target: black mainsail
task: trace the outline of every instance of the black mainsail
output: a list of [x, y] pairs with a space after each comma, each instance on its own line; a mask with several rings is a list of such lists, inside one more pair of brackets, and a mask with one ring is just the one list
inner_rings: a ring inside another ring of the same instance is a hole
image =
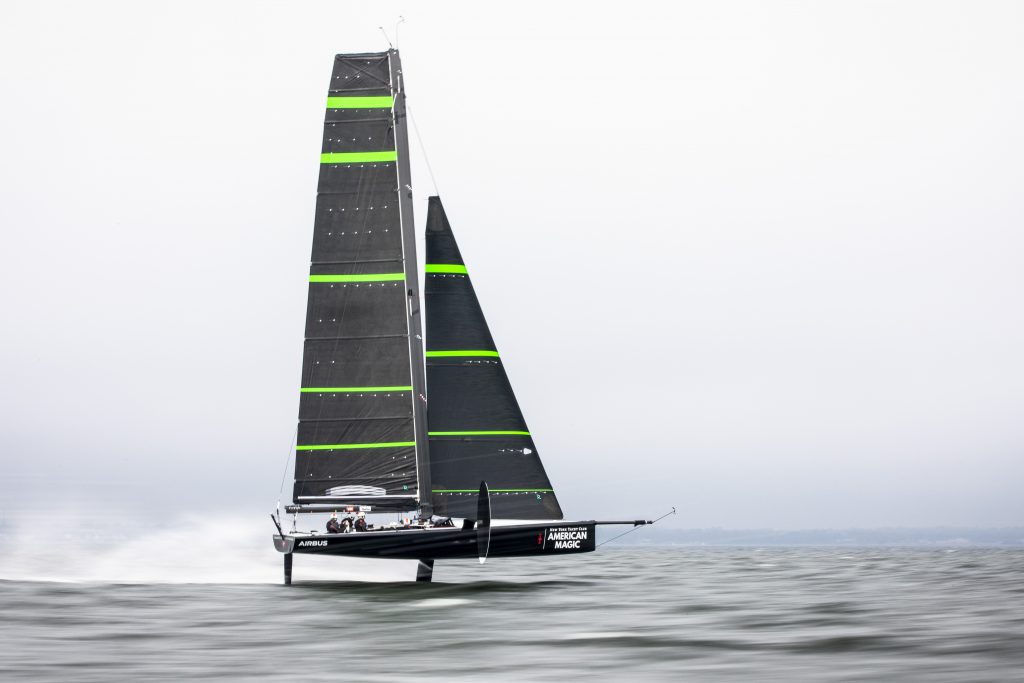
[[368, 505], [379, 510], [410, 510], [430, 506], [420, 302], [413, 224], [404, 88], [398, 52], [336, 55], [327, 101], [310, 270], [295, 467], [294, 502], [304, 510], [329, 509], [346, 504]]
[[505, 371], [440, 199], [429, 197], [426, 244], [427, 255], [425, 289], [427, 328], [427, 379], [429, 390], [428, 416], [432, 497], [436, 514], [475, 518], [481, 481], [486, 481], [491, 494], [491, 515], [495, 518], [518, 519], [562, 519], [562, 513]]

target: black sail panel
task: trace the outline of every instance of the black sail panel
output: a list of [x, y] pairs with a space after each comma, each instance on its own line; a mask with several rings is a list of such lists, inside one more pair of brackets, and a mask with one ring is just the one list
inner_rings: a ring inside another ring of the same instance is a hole
[[367, 504], [382, 509], [411, 510], [430, 497], [420, 487], [428, 482], [426, 447], [425, 384], [419, 314], [419, 294], [409, 186], [408, 151], [404, 96], [398, 52], [340, 55], [335, 58], [327, 102], [311, 257], [295, 465], [294, 501], [298, 504]]
[[475, 517], [480, 481], [486, 481], [491, 493], [492, 517], [510, 519], [562, 519], [562, 513], [508, 379], [439, 197], [429, 198], [426, 240], [427, 258], [425, 288], [427, 328], [427, 379], [429, 390], [428, 424], [433, 507], [437, 515]]

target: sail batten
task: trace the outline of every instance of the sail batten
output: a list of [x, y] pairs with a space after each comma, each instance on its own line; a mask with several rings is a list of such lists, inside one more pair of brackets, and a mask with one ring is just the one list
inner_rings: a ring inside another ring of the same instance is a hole
[[454, 357], [489, 357], [498, 358], [500, 354], [496, 351], [490, 350], [426, 350], [426, 357], [431, 358]]
[[397, 152], [390, 150], [383, 151], [363, 152], [326, 152], [321, 154], [321, 164], [345, 164], [378, 162], [392, 162], [397, 161]]
[[512, 430], [479, 430], [475, 431], [432, 431], [427, 433], [432, 437], [449, 436], [484, 436], [507, 435], [530, 436], [530, 432], [526, 431]]
[[382, 387], [368, 386], [366, 387], [304, 387], [300, 388], [300, 392], [305, 393], [349, 393], [366, 392], [370, 393], [374, 392], [411, 391], [412, 386], [398, 386]]
[[433, 504], [438, 514], [472, 518], [476, 510], [481, 480], [486, 482], [491, 495], [492, 517], [510, 519], [562, 519], [562, 513], [508, 379], [439, 197], [430, 197], [428, 210], [425, 296], [427, 307], [427, 376], [430, 400], [428, 414]]
[[428, 440], [422, 398], [425, 386], [419, 316], [419, 290], [412, 219], [404, 97], [397, 51], [336, 56], [327, 98], [310, 269], [295, 465], [294, 501], [373, 502], [380, 509], [409, 510], [417, 507], [430, 485], [421, 478]]
[[394, 102], [392, 96], [329, 96], [327, 99], [327, 109], [391, 109]]

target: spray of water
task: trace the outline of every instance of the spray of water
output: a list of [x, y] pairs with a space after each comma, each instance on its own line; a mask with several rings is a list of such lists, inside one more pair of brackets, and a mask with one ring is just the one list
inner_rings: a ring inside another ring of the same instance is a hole
[[[217, 516], [212, 518], [184, 517], [156, 531], [88, 528], [54, 531], [35, 529], [22, 524], [6, 530], [2, 537], [4, 550], [0, 555], [0, 580], [118, 583], [282, 583], [282, 556], [272, 548], [270, 526], [266, 521], [239, 517]], [[416, 562], [298, 555], [295, 559], [294, 574], [296, 581], [316, 580], [392, 582], [414, 580]]]

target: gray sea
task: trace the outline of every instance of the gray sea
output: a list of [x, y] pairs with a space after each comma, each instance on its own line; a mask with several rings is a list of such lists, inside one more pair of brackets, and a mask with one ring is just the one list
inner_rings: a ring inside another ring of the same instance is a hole
[[[298, 681], [492, 680], [507, 681], [622, 680], [793, 681], [1024, 681], [1024, 551], [959, 549], [608, 547], [576, 557], [438, 563], [432, 585], [390, 581], [389, 567], [330, 565], [296, 557], [294, 586], [279, 585], [279, 558], [270, 551], [250, 560], [260, 565], [258, 573], [230, 565], [230, 551], [213, 557], [212, 564], [176, 572], [176, 562], [190, 554], [187, 535], [135, 561], [150, 571], [125, 571], [119, 580], [103, 580], [130, 562], [127, 555], [106, 556], [87, 572], [80, 567], [67, 576], [32, 580], [10, 563], [0, 584], [0, 680], [121, 681], [232, 679]], [[351, 572], [368, 572], [378, 583], [331, 580], [332, 574]]]

